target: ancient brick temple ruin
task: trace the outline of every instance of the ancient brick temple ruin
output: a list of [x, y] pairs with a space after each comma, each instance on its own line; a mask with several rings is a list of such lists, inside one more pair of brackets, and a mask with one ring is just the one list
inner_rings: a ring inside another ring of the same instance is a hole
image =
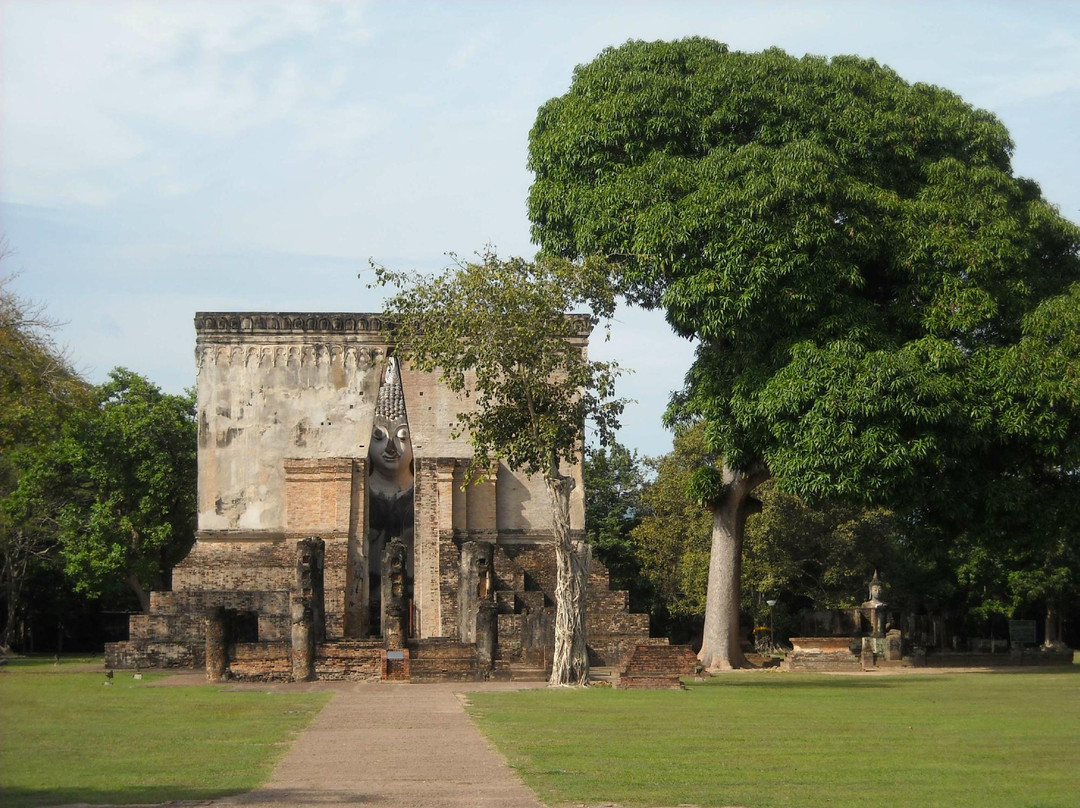
[[[464, 485], [472, 450], [466, 439], [453, 437], [457, 413], [467, 404], [432, 376], [395, 361], [378, 314], [198, 313], [196, 317], [198, 435], [198, 529], [193, 550], [172, 572], [172, 590], [152, 593], [150, 613], [131, 617], [129, 641], [107, 645], [107, 664], [114, 667], [205, 667], [211, 675], [250, 678], [313, 678], [402, 679], [541, 676], [552, 654], [555, 565], [545, 484], [499, 464], [482, 484]], [[607, 571], [594, 558], [590, 568], [587, 615], [589, 649], [593, 664], [617, 665], [627, 650], [648, 636], [648, 616], [628, 613], [627, 593], [609, 590]], [[578, 467], [571, 513], [573, 531], [583, 534], [583, 488]], [[591, 322], [581, 317], [576, 340], [586, 349]]]

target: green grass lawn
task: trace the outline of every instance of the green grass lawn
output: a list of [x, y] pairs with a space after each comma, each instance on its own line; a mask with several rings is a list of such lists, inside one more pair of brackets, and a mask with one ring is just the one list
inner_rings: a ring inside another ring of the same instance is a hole
[[[147, 674], [137, 681], [130, 672], [117, 672], [111, 686], [106, 686], [101, 657], [54, 661], [11, 660], [0, 675], [0, 805], [10, 808], [80, 802], [124, 804], [213, 798], [247, 791], [264, 781], [297, 732], [307, 725], [329, 699], [329, 694], [232, 691], [220, 686], [151, 687], [159, 675]], [[96, 663], [98, 671], [86, 672], [87, 662]]]
[[472, 716], [529, 785], [549, 806], [615, 802], [625, 806], [746, 806], [750, 808], [798, 807], [979, 808], [1075, 808], [1080, 805], [1080, 670], [1024, 672], [850, 677], [768, 672], [735, 673], [688, 685], [688, 691], [548, 690], [470, 694]]

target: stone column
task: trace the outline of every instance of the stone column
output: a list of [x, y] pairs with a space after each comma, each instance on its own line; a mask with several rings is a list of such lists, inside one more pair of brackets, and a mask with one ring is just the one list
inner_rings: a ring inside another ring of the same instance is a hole
[[309, 681], [315, 678], [315, 645], [325, 639], [325, 621], [323, 576], [325, 545], [321, 538], [309, 537], [297, 542], [296, 582], [294, 591], [290, 593], [291, 647], [292, 679], [296, 681]]
[[493, 599], [493, 565], [494, 545], [485, 541], [468, 541], [462, 545], [458, 590], [458, 615], [459, 635], [462, 642], [467, 643], [478, 642], [476, 632], [478, 606], [483, 602]]
[[224, 606], [220, 606], [211, 609], [206, 615], [205, 624], [205, 659], [207, 680], [213, 682], [224, 681], [227, 677], [228, 668], [226, 626], [226, 614]]
[[384, 609], [383, 632], [388, 650], [398, 650], [403, 649], [408, 629], [408, 609], [407, 546], [399, 539], [395, 538], [386, 547], [382, 562], [382, 601]]
[[315, 646], [312, 628], [312, 613], [310, 601], [298, 592], [291, 592], [290, 597], [291, 646], [291, 681], [310, 681], [314, 679]]
[[344, 630], [344, 636], [351, 638], [364, 637], [368, 632], [368, 611], [365, 593], [368, 571], [364, 545], [368, 527], [367, 520], [367, 462], [366, 458], [359, 458], [353, 461], [352, 510], [347, 548]]
[[490, 670], [494, 664], [495, 651], [497, 644], [497, 632], [498, 610], [495, 601], [488, 600], [477, 603], [474, 630], [478, 665], [483, 669]]

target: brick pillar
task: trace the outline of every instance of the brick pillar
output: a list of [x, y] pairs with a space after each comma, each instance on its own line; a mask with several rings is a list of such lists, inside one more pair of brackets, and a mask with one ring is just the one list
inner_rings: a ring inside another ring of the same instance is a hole
[[205, 623], [205, 655], [207, 680], [213, 682], [224, 681], [227, 677], [228, 666], [225, 610], [224, 605], [210, 609], [206, 616]]
[[439, 589], [439, 516], [440, 475], [438, 461], [431, 458], [415, 459], [414, 500], [414, 601], [416, 613], [416, 634], [420, 637], [439, 636], [440, 618]]
[[365, 636], [368, 632], [368, 611], [366, 607], [367, 563], [365, 556], [364, 540], [367, 530], [367, 458], [354, 460], [352, 480], [352, 505], [347, 547], [345, 595], [344, 636], [352, 638]]
[[[284, 458], [283, 463], [285, 474], [285, 525], [287, 532], [305, 535], [319, 535], [329, 539], [350, 537], [354, 522], [354, 504], [355, 462], [354, 458], [331, 457], [327, 458]], [[326, 586], [332, 593], [330, 615], [336, 637], [344, 631], [345, 613], [348, 602], [348, 563], [339, 561], [326, 575]]]
[[438, 493], [437, 526], [439, 530], [453, 529], [454, 523], [454, 488], [457, 463], [450, 459], [439, 459], [437, 466]]
[[455, 503], [460, 507], [461, 498], [455, 487], [460, 479], [459, 462], [452, 458], [440, 458], [438, 462], [438, 480], [439, 502], [437, 529], [437, 564], [436, 573], [438, 584], [438, 624], [434, 636], [454, 637], [459, 635], [457, 591], [459, 580], [460, 550], [454, 540], [454, 526], [462, 518], [456, 514]]

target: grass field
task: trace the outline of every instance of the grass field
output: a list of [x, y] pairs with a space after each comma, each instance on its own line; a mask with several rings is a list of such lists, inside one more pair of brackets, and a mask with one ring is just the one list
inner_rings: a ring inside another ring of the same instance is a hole
[[[160, 676], [149, 674], [136, 681], [130, 672], [116, 673], [112, 686], [106, 686], [100, 657], [54, 661], [11, 660], [0, 675], [0, 805], [11, 808], [81, 802], [123, 804], [212, 798], [247, 791], [264, 781], [292, 739], [328, 701], [329, 693], [289, 694], [229, 690], [223, 687], [151, 687]], [[84, 672], [88, 662], [100, 666], [97, 672]]]
[[526, 781], [549, 806], [616, 802], [625, 806], [746, 806], [750, 808], [862, 808], [879, 805], [891, 808], [1077, 808], [1080, 804], [1080, 669], [1074, 672], [980, 673], [852, 677], [760, 672], [729, 674], [689, 685], [688, 691], [547, 690], [470, 694], [470, 713]]

